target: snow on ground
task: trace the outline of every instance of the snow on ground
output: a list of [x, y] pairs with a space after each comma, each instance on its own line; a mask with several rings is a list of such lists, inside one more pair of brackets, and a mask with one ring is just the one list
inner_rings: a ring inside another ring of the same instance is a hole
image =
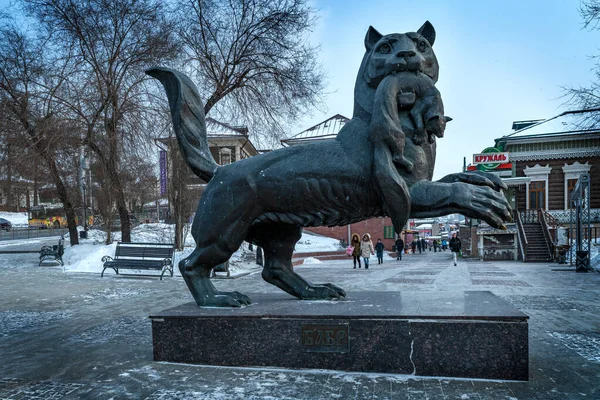
[[[594, 269], [600, 272], [600, 238], [596, 238], [591, 242], [590, 249], [590, 266]], [[573, 261], [576, 260], [576, 245], [574, 240], [570, 249], [570, 253], [571, 254], [567, 253], [567, 261], [571, 256]]]
[[[112, 232], [113, 243], [105, 246], [106, 234], [103, 230], [89, 229], [87, 239], [80, 239], [80, 246], [66, 246], [63, 258], [64, 264], [64, 271], [75, 272], [101, 273], [103, 268], [102, 257], [107, 255], [113, 257], [116, 249], [116, 241], [120, 240], [121, 232]], [[154, 224], [142, 224], [132, 230], [132, 241], [140, 243], [174, 243], [174, 225], [156, 223]], [[236, 276], [251, 272], [261, 268], [255, 261], [255, 248], [252, 252], [248, 248], [248, 244], [244, 242], [240, 248], [231, 257], [229, 261], [230, 274]], [[335, 251], [340, 250], [339, 242], [338, 240], [304, 232], [296, 247], [296, 252], [312, 252]], [[184, 250], [175, 254], [173, 265], [175, 275], [180, 275], [177, 266], [179, 260], [188, 256], [194, 250], [194, 240], [189, 232], [186, 237]], [[316, 264], [322, 262], [315, 258], [309, 258], [303, 262]], [[112, 270], [108, 268], [107, 273], [112, 274]], [[78, 230], [84, 229], [78, 226]], [[68, 241], [68, 234], [65, 239]]]
[[26, 212], [0, 212], [0, 218], [3, 218], [11, 222], [12, 226], [15, 227], [27, 227], [28, 225], [28, 216]]
[[318, 259], [314, 257], [309, 257], [305, 259], [304, 258], [303, 264], [320, 264], [323, 262]]
[[316, 252], [337, 251], [341, 250], [341, 248], [339, 240], [323, 236], [318, 235], [303, 231], [301, 239], [297, 242], [295, 247], [295, 251], [299, 253], [310, 252]]

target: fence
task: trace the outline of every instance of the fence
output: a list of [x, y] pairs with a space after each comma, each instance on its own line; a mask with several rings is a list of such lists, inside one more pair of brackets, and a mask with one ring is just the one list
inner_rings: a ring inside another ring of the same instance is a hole
[[16, 227], [8, 231], [0, 231], [0, 241], [5, 240], [27, 239], [34, 238], [43, 237], [60, 236], [68, 232], [68, 228], [50, 229], [42, 229], [23, 227]]

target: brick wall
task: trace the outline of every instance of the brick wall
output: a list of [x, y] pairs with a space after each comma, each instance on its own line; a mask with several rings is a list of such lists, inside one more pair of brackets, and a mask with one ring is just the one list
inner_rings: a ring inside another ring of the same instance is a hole
[[[386, 251], [392, 251], [392, 246], [394, 245], [395, 239], [384, 239], [384, 226], [393, 226], [390, 218], [384, 217], [386, 218], [374, 218], [359, 222], [350, 225], [350, 236], [356, 232], [361, 238], [366, 233], [370, 233], [374, 246], [376, 243], [378, 238], [380, 238], [384, 244]], [[325, 236], [348, 242], [348, 230], [347, 226], [340, 226], [338, 227], [315, 227], [303, 228], [308, 231]]]

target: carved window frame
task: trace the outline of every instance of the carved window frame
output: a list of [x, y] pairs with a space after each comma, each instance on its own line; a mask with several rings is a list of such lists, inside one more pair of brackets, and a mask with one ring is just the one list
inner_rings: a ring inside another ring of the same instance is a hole
[[222, 147], [220, 148], [219, 149], [219, 157], [220, 165], [225, 165], [229, 164], [233, 162], [233, 153], [234, 153], [231, 148], [227, 147]]
[[569, 165], [565, 163], [565, 164], [562, 168], [564, 176], [564, 209], [566, 210], [570, 209], [568, 202], [568, 181], [572, 179], [578, 179], [581, 174], [589, 173], [591, 168], [589, 161], [584, 164], [582, 164], [577, 161], [573, 162], [575, 163]]
[[[532, 167], [526, 166], [523, 172], [526, 176], [531, 178], [530, 183], [534, 181], [545, 181], [545, 190], [544, 209], [548, 210], [549, 201], [548, 194], [548, 177], [552, 169], [548, 164], [544, 167], [537, 164]], [[526, 209], [530, 209], [530, 192], [529, 185], [527, 185], [526, 194]]]

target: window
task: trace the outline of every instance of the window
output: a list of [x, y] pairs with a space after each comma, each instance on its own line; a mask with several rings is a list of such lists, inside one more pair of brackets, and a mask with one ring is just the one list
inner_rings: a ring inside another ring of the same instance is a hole
[[526, 166], [522, 173], [531, 178], [528, 191], [526, 193], [526, 203], [528, 209], [548, 209], [548, 196], [547, 192], [548, 188], [548, 177], [552, 169], [549, 165], [543, 167], [538, 164], [533, 167]]
[[392, 226], [384, 226], [384, 238], [387, 239], [393, 239], [395, 238], [395, 234], [394, 227]]
[[231, 149], [227, 148], [221, 148], [220, 151], [220, 165], [226, 165], [231, 163], [232, 159], [231, 155], [232, 155]]
[[533, 181], [529, 183], [529, 209], [541, 209], [539, 208], [545, 209], [546, 181]]
[[578, 180], [579, 179], [568, 179], [566, 180], [567, 184], [567, 191], [566, 195], [567, 203], [566, 208], [570, 208], [570, 204], [571, 194], [575, 187]]
[[570, 208], [570, 199], [571, 193], [575, 185], [581, 174], [585, 174], [590, 172], [591, 166], [588, 161], [583, 165], [577, 161], [570, 165], [566, 164], [562, 168], [564, 175], [564, 209], [566, 210]]

